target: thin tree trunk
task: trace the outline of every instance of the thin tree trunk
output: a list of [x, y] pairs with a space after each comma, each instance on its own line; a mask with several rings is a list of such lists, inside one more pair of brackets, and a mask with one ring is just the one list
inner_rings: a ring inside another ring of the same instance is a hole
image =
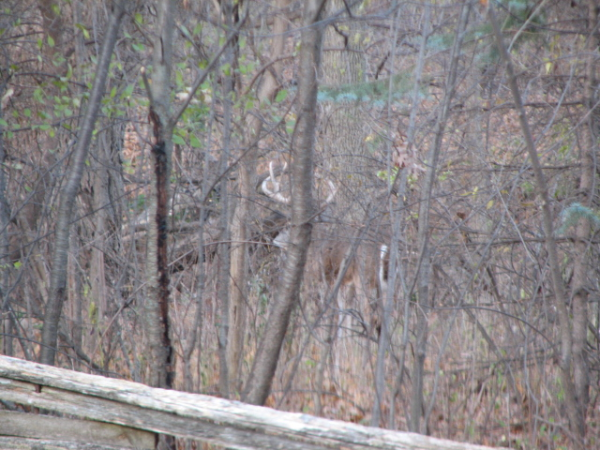
[[420, 198], [417, 241], [420, 252], [419, 257], [420, 262], [417, 279], [417, 291], [418, 303], [416, 307], [417, 314], [415, 359], [412, 377], [413, 386], [410, 407], [409, 431], [426, 433], [427, 424], [421, 424], [421, 417], [424, 413], [423, 402], [424, 363], [427, 353], [427, 349], [429, 312], [431, 308], [431, 294], [429, 290], [431, 282], [431, 264], [429, 225], [430, 212], [436, 173], [437, 163], [441, 149], [445, 130], [456, 88], [460, 51], [471, 7], [471, 2], [465, 2], [462, 9], [460, 24], [457, 29], [450, 57], [450, 66], [445, 85], [445, 95], [437, 118], [434, 142], [427, 156], [427, 168], [423, 187]]
[[[584, 424], [589, 402], [589, 391], [590, 385], [587, 355], [588, 301], [588, 257], [590, 250], [590, 245], [589, 241], [591, 229], [590, 221], [586, 218], [582, 218], [576, 226], [575, 257], [572, 282], [573, 360], [573, 377], [575, 392], [575, 400], [580, 409], [581, 419]], [[597, 123], [596, 116], [593, 111], [595, 106], [595, 98], [594, 91], [597, 85], [596, 76], [596, 60], [598, 56], [597, 50], [599, 43], [597, 27], [598, 10], [596, 0], [588, 0], [588, 27], [589, 33], [587, 37], [587, 77], [585, 89], [585, 99], [587, 118], [583, 131], [583, 148], [581, 160], [581, 171], [578, 190], [581, 196], [581, 203], [588, 208], [593, 205], [596, 189], [594, 177], [597, 167], [595, 159], [598, 148], [596, 127]]]
[[51, 46], [50, 44], [44, 46], [44, 52], [53, 64], [49, 65], [51, 71], [61, 75], [67, 68], [67, 59], [62, 57], [64, 52], [64, 48], [63, 35], [64, 37], [63, 17], [60, 10], [60, 2], [56, 0], [40, 0], [38, 5], [42, 18], [43, 30], [53, 42]]
[[[206, 267], [204, 263], [205, 250], [204, 245], [205, 239], [204, 235], [205, 227], [205, 223], [208, 218], [209, 212], [206, 206], [206, 202], [203, 200], [200, 210], [200, 225], [197, 233], [198, 237], [198, 244], [197, 246], [198, 256], [196, 282], [196, 288], [194, 292], [194, 301], [196, 309], [194, 320], [190, 333], [183, 351], [184, 377], [184, 389], [190, 392], [194, 391], [191, 360], [197, 341], [201, 340], [204, 323], [203, 319], [204, 301], [204, 296], [206, 281]], [[202, 181], [202, 198], [206, 200], [209, 196], [210, 169], [209, 171], [210, 151], [205, 151], [204, 156], [204, 163]], [[215, 109], [214, 104], [211, 105], [210, 116], [207, 128], [208, 132], [207, 139], [206, 148], [210, 149], [212, 145], [212, 128], [214, 123]], [[198, 354], [198, 360], [200, 360], [202, 354]]]
[[[91, 183], [91, 189], [93, 193], [92, 206], [94, 212], [94, 244], [91, 249], [90, 270], [90, 291], [91, 297], [90, 302], [94, 304], [92, 310], [97, 311], [94, 316], [93, 333], [90, 337], [90, 346], [93, 350], [90, 355], [93, 360], [97, 349], [102, 346], [102, 336], [104, 329], [104, 320], [107, 310], [109, 294], [105, 271], [106, 266], [105, 255], [106, 245], [106, 226], [108, 198], [106, 194], [106, 189], [108, 182], [108, 161], [105, 148], [106, 133], [102, 136], [97, 136], [96, 145], [96, 153], [97, 157], [94, 164]], [[73, 326], [73, 335], [78, 336], [82, 325], [77, 319]], [[81, 307], [73, 317], [81, 318]], [[76, 338], [76, 342], [80, 343], [82, 339]]]
[[126, 0], [116, 0], [113, 6], [97, 70], [93, 88], [72, 158], [72, 163], [68, 171], [68, 178], [61, 192], [56, 228], [50, 294], [45, 308], [40, 363], [55, 365], [58, 330], [62, 308], [66, 295], [68, 251], [70, 230], [76, 196], [79, 188], [94, 127], [104, 93], [111, 57], [116, 41], [121, 21], [125, 11]]
[[298, 102], [298, 118], [292, 141], [292, 225], [280, 296], [274, 302], [242, 399], [246, 402], [262, 406], [268, 397], [291, 313], [299, 301], [299, 295], [312, 228], [311, 220], [314, 213], [312, 193], [313, 175], [313, 162], [316, 122], [317, 76], [320, 66], [323, 30], [322, 25], [317, 24], [327, 0], [307, 0], [305, 3], [299, 71]]
[[[14, 317], [10, 303], [10, 295], [8, 291], [9, 276], [10, 274], [8, 229], [10, 221], [9, 203], [6, 196], [6, 179], [5, 166], [6, 154], [5, 150], [2, 126], [0, 124], [0, 256], [0, 267], [3, 267], [0, 271], [0, 313], [2, 316], [0, 330], [2, 333], [2, 345], [1, 350], [4, 355], [13, 356], [13, 334], [19, 331], [13, 325]], [[4, 97], [7, 79], [0, 80], [0, 99]], [[0, 104], [0, 120], [3, 120], [3, 109]]]
[[554, 236], [550, 199], [546, 182], [535, 146], [521, 97], [511, 59], [504, 45], [501, 33], [492, 4], [488, 6], [488, 16], [493, 28], [497, 47], [506, 65], [509, 84], [515, 103], [527, 150], [533, 170], [536, 182], [536, 191], [542, 202], [542, 224], [545, 237], [545, 244], [548, 255], [559, 325], [560, 345], [557, 356], [559, 362], [560, 372], [567, 412], [573, 437], [572, 441], [576, 448], [585, 449], [585, 427], [583, 411], [577, 403], [576, 391], [571, 373], [573, 368], [573, 342], [569, 312], [566, 303], [567, 299], [560, 266], [556, 243]]
[[[210, 151], [205, 151], [202, 191], [202, 202], [199, 216], [201, 224], [198, 231], [198, 265], [197, 286], [194, 294], [196, 309], [193, 326], [183, 351], [184, 377], [184, 390], [193, 391], [193, 381], [191, 371], [191, 358], [197, 342], [202, 335], [203, 322], [202, 318], [203, 310], [203, 298], [205, 285], [204, 248], [204, 225], [209, 213], [206, 207], [210, 193], [210, 171], [209, 167]], [[192, 84], [189, 95], [188, 100], [178, 108], [170, 118], [169, 123], [171, 127], [177, 122], [200, 86], [221, 60], [222, 54], [227, 50], [237, 34], [232, 32], [222, 47], [215, 55], [203, 72], [198, 75]], [[212, 148], [212, 128], [215, 118], [215, 105], [211, 104], [210, 117], [208, 126], [207, 149]], [[225, 175], [227, 167], [227, 155], [222, 155], [220, 173]], [[228, 233], [227, 221], [225, 216], [224, 221], [224, 234]], [[213, 91], [217, 88], [213, 79]], [[200, 360], [200, 354], [197, 359]]]
[[[247, 225], [254, 202], [254, 180], [256, 169], [256, 158], [257, 142], [260, 138], [262, 127], [262, 122], [256, 113], [249, 116], [247, 129], [249, 135], [243, 147], [249, 149], [244, 157], [240, 162], [240, 199], [234, 214], [232, 225], [231, 274], [229, 309], [229, 324], [227, 358], [229, 371], [230, 393], [238, 392], [241, 387], [241, 370], [240, 366], [243, 348], [245, 327], [248, 266], [248, 229]], [[277, 0], [275, 7], [280, 13], [274, 18], [272, 47], [269, 53], [271, 60], [275, 60], [282, 54], [287, 26], [286, 16], [283, 11], [289, 4], [290, 0]], [[265, 71], [263, 80], [257, 94], [257, 99], [260, 107], [264, 102], [272, 101], [278, 87], [278, 81], [273, 72], [278, 75], [281, 69], [281, 63], [274, 63], [270, 70]]]
[[[401, 261], [398, 259], [397, 263], [399, 275], [402, 284], [404, 296], [403, 321], [403, 330], [400, 347], [400, 357], [398, 365], [398, 372], [395, 378], [392, 399], [390, 403], [388, 428], [395, 429], [395, 401], [399, 394], [402, 384], [405, 371], [405, 364], [409, 339], [409, 327], [411, 304], [411, 299], [406, 284], [405, 277], [401, 270]], [[430, 9], [426, 8], [423, 14], [425, 22], [425, 27], [421, 35], [421, 41], [419, 51], [419, 55], [416, 67], [414, 84], [412, 96], [412, 104], [407, 132], [407, 137], [408, 145], [414, 145], [414, 139], [416, 127], [416, 118], [418, 110], [420, 91], [422, 83], [423, 70], [425, 62], [425, 55], [430, 27], [431, 27], [430, 14]], [[405, 208], [405, 196], [408, 178], [408, 173], [405, 171], [401, 171], [398, 184], [398, 196], [399, 200], [397, 206], [400, 211]]]
[[174, 353], [170, 338], [170, 324], [168, 315], [169, 305], [169, 281], [167, 251], [168, 205], [170, 186], [170, 177], [172, 150], [172, 134], [173, 126], [170, 119], [170, 84], [174, 14], [174, 0], [163, 0], [157, 4], [158, 16], [156, 37], [154, 41], [152, 83], [148, 88], [150, 99], [150, 110], [149, 117], [153, 130], [152, 154], [153, 182], [149, 199], [149, 212], [146, 267], [147, 291], [145, 306], [146, 331], [149, 349], [148, 363], [150, 368], [148, 384], [154, 387], [172, 388], [174, 374]]
[[[400, 214], [396, 204], [403, 204], [402, 196], [397, 203], [391, 192], [395, 180], [392, 180], [391, 145], [392, 139], [388, 141], [386, 151], [387, 155], [388, 191], [388, 208], [392, 230], [389, 250], [388, 279], [384, 286], [382, 277], [380, 275], [381, 328], [378, 345], [374, 385], [375, 383], [375, 399], [372, 412], [371, 426], [380, 427], [381, 409], [385, 386], [385, 359], [391, 339], [391, 326], [390, 321], [394, 307], [394, 300], [400, 226]], [[398, 9], [396, 9], [392, 23], [391, 59], [390, 66], [395, 67], [396, 44], [397, 38]], [[390, 124], [392, 95], [392, 83], [393, 77], [389, 77], [387, 110], [388, 134], [390, 137], [392, 133]], [[381, 259], [380, 264], [383, 264], [384, 255], [380, 255]], [[404, 185], [400, 186], [400, 191], [404, 191]], [[393, 6], [397, 8], [396, 1]], [[406, 180], [406, 175], [401, 179]], [[380, 251], [384, 251], [383, 247]]]
[[[230, 263], [231, 253], [231, 225], [230, 221], [231, 209], [228, 177], [224, 177], [220, 185], [220, 196], [221, 212], [220, 223], [222, 232], [218, 252], [219, 263], [218, 276], [218, 293], [219, 305], [218, 326], [219, 384], [219, 392], [222, 397], [230, 398], [230, 371], [228, 363], [228, 342], [230, 323], [229, 315], [231, 268]], [[233, 2], [229, 0], [221, 4], [222, 12], [226, 22], [226, 27], [229, 31], [228, 36], [228, 43], [224, 56], [224, 63], [229, 65], [232, 69], [223, 76], [223, 139], [220, 163], [220, 173], [226, 173], [231, 153], [233, 129], [232, 125], [233, 105], [233, 98], [235, 91], [233, 68], [236, 63], [236, 41], [233, 29], [235, 9]]]
[[[175, 354], [170, 335], [169, 303], [170, 299], [168, 259], [168, 227], [171, 165], [173, 144], [172, 139], [174, 124], [170, 111], [170, 84], [174, 20], [174, 0], [163, 0], [157, 3], [157, 33], [153, 43], [152, 78], [151, 86], [144, 78], [150, 99], [149, 119], [153, 132], [151, 159], [153, 169], [153, 181], [148, 203], [148, 224], [146, 270], [147, 292], [144, 308], [148, 349], [149, 378], [148, 382], [151, 386], [172, 389], [175, 376]], [[160, 450], [172, 450], [176, 448], [174, 436], [159, 435], [156, 448]]]

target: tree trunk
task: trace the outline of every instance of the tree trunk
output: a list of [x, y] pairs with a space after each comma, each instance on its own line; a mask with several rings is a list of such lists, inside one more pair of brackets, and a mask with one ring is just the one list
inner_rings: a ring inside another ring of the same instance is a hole
[[61, 192], [56, 228], [50, 294], [45, 309], [40, 362], [51, 365], [55, 363], [58, 329], [63, 303], [66, 297], [68, 251], [70, 230], [75, 200], [79, 187], [96, 120], [104, 93], [111, 57], [116, 41], [121, 21], [125, 11], [126, 0], [116, 0], [113, 6], [103, 45], [91, 95], [80, 131], [68, 173], [68, 179]]
[[518, 113], [521, 127], [524, 137], [527, 150], [532, 166], [536, 182], [536, 191], [542, 202], [542, 223], [554, 291], [555, 303], [559, 324], [560, 348], [557, 353], [566, 409], [572, 434], [572, 441], [575, 447], [582, 450], [585, 448], [585, 426], [583, 412], [577, 402], [576, 392], [572, 376], [573, 364], [573, 338], [571, 331], [570, 315], [566, 303], [566, 294], [561, 272], [557, 247], [554, 235], [550, 198], [545, 177], [540, 162], [521, 97], [511, 58], [503, 42], [502, 36], [493, 7], [490, 3], [488, 10], [488, 16], [493, 27], [497, 46], [501, 56], [506, 65], [509, 84]]
[[417, 293], [418, 303], [416, 307], [417, 314], [415, 359], [412, 378], [413, 383], [410, 410], [409, 430], [415, 432], [426, 433], [427, 424], [421, 424], [421, 417], [424, 411], [423, 402], [424, 363], [427, 352], [427, 343], [429, 330], [428, 323], [431, 306], [431, 295], [429, 289], [431, 281], [431, 275], [430, 232], [429, 226], [431, 205], [436, 177], [436, 170], [452, 102], [455, 93], [459, 67], [459, 60], [462, 43], [470, 12], [470, 1], [463, 5], [460, 24], [457, 29], [450, 57], [450, 65], [445, 84], [445, 94], [437, 117], [434, 140], [427, 157], [427, 167], [423, 187], [421, 191], [419, 210], [417, 243], [419, 250], [419, 263], [417, 279]]
[[[248, 137], [242, 147], [246, 153], [240, 162], [239, 176], [240, 182], [240, 198], [232, 222], [231, 273], [229, 308], [229, 325], [227, 359], [229, 371], [230, 393], [239, 392], [241, 385], [241, 370], [240, 366], [244, 341], [248, 268], [248, 224], [254, 203], [253, 197], [255, 193], [254, 179], [256, 174], [256, 152], [262, 129], [262, 122], [259, 115], [253, 114], [249, 116], [247, 127]], [[289, 4], [290, 0], [277, 0], [275, 6], [279, 14], [275, 17], [272, 33], [274, 37], [269, 54], [271, 60], [277, 59], [283, 52], [287, 22], [284, 10]], [[266, 70], [260, 87], [257, 93], [257, 100], [260, 107], [263, 103], [272, 101], [278, 87], [278, 82], [276, 76], [281, 72], [281, 63], [274, 63], [270, 70]]]
[[47, 44], [44, 48], [47, 57], [54, 63], [58, 61], [59, 57], [63, 61], [55, 67], [49, 66], [58, 73], [63, 72], [66, 68], [66, 59], [62, 57], [64, 52], [63, 45], [63, 37], [64, 33], [63, 18], [60, 8], [61, 8], [60, 1], [54, 0], [39, 0], [39, 9], [41, 13], [44, 32], [47, 35], [45, 39]]
[[[9, 254], [9, 246], [8, 229], [10, 222], [9, 202], [6, 196], [6, 179], [5, 166], [6, 154], [5, 150], [2, 126], [0, 126], [0, 256], [0, 267], [2, 267], [0, 278], [0, 313], [2, 316], [0, 327], [2, 334], [2, 345], [0, 349], [4, 355], [13, 356], [13, 322], [15, 319], [13, 314], [9, 295], [7, 291], [10, 271]], [[7, 80], [1, 78], [0, 83], [0, 99], [4, 96]], [[3, 120], [3, 108], [0, 103], [0, 120]]]
[[290, 238], [279, 298], [275, 298], [263, 336], [242, 398], [246, 402], [259, 405], [264, 404], [268, 396], [277, 365], [281, 348], [287, 329], [291, 312], [298, 303], [305, 263], [312, 230], [311, 220], [314, 213], [312, 192], [313, 176], [313, 160], [316, 123], [317, 75], [319, 71], [323, 30], [322, 25], [316, 24], [320, 19], [326, 0], [309, 0], [305, 2], [299, 72], [297, 125], [292, 138], [291, 152], [292, 158], [292, 218]]
[[[585, 428], [586, 415], [590, 399], [589, 394], [590, 383], [589, 376], [587, 348], [588, 318], [588, 280], [591, 224], [589, 218], [581, 218], [575, 229], [575, 257], [572, 281], [573, 361], [573, 377], [575, 393], [575, 400], [580, 410], [581, 419]], [[581, 204], [588, 208], [592, 206], [596, 193], [596, 184], [593, 178], [597, 168], [595, 157], [598, 153], [597, 116], [593, 111], [596, 105], [595, 91], [597, 84], [596, 69], [597, 51], [600, 40], [598, 36], [598, 8], [595, 0], [588, 0], [588, 27], [589, 33], [587, 37], [587, 76], [584, 99], [587, 117], [582, 128], [583, 137], [582, 141], [581, 170], [578, 189]]]
[[[382, 275], [380, 279], [381, 329], [378, 342], [374, 381], [375, 389], [375, 396], [372, 413], [371, 426], [380, 427], [382, 403], [385, 391], [385, 362], [391, 340], [391, 320], [393, 312], [396, 288], [396, 275], [398, 263], [398, 248], [400, 235], [401, 211], [404, 207], [404, 195], [407, 176], [406, 171], [400, 174], [400, 180], [397, 200], [392, 194], [393, 184], [397, 184], [395, 179], [391, 184], [392, 174], [392, 152], [393, 132], [391, 128], [392, 86], [393, 77], [389, 77], [387, 119], [388, 127], [387, 131], [388, 139], [386, 147], [388, 182], [389, 186], [388, 197], [388, 207], [391, 229], [390, 243], [387, 251], [389, 259], [387, 278], [385, 285]], [[390, 67], [395, 67], [398, 18], [398, 11], [396, 9], [392, 23], [392, 39], [390, 47], [391, 58]], [[394, 399], [390, 403], [390, 422], [393, 422], [394, 412]], [[424, 36], [422, 47], [423, 51], [428, 37]], [[420, 77], [420, 69], [417, 73], [417, 84]], [[389, 422], [388, 427], [392, 426]]]
[[[171, 342], [170, 331], [169, 306], [170, 297], [169, 286], [170, 280], [168, 268], [168, 226], [171, 164], [172, 156], [172, 136], [174, 124], [170, 115], [170, 83], [174, 21], [174, 0], [163, 0], [157, 3], [158, 16], [156, 37], [154, 41], [152, 84], [147, 88], [150, 99], [149, 121], [153, 129], [151, 160], [154, 171], [148, 203], [148, 227], [146, 269], [147, 291], [145, 309], [146, 332], [148, 343], [149, 384], [154, 387], [172, 389], [175, 373], [175, 353]], [[175, 449], [175, 438], [167, 435], [159, 435], [156, 448], [160, 450]]]
[[[228, 342], [230, 323], [229, 311], [230, 295], [229, 287], [231, 279], [231, 228], [230, 217], [232, 208], [229, 190], [229, 177], [225, 176], [220, 183], [220, 198], [221, 214], [220, 219], [221, 237], [218, 249], [218, 258], [219, 262], [217, 295], [219, 300], [219, 309], [217, 329], [218, 333], [219, 379], [219, 394], [225, 398], [230, 398], [230, 371], [228, 363]], [[226, 173], [231, 155], [233, 129], [232, 125], [233, 107], [233, 100], [235, 93], [234, 69], [236, 62], [236, 55], [237, 35], [233, 33], [234, 16], [237, 7], [229, 0], [221, 3], [222, 13], [225, 19], [225, 23], [228, 30], [228, 41], [224, 55], [224, 63], [233, 69], [222, 75], [223, 99], [223, 131], [222, 150], [220, 156], [220, 173]]]
[[[198, 256], [196, 282], [196, 289], [194, 293], [194, 301], [196, 309], [193, 323], [190, 331], [190, 335], [184, 347], [182, 358], [184, 366], [184, 389], [189, 392], [194, 392], [192, 369], [192, 355], [195, 349], [197, 341], [201, 341], [204, 324], [203, 316], [204, 310], [204, 298], [206, 283], [206, 267], [204, 259], [205, 251], [205, 224], [208, 219], [209, 213], [206, 207], [206, 203], [204, 200], [201, 205], [199, 214], [200, 222], [197, 234], [198, 238], [198, 242], [197, 246]], [[209, 164], [211, 156], [207, 150], [204, 154], [204, 163], [202, 181], [202, 198], [206, 200], [209, 196], [209, 187], [210, 173]], [[210, 148], [212, 140], [212, 128], [215, 118], [215, 108], [212, 104], [208, 125], [207, 148]], [[201, 358], [201, 351], [199, 351], [198, 360]]]

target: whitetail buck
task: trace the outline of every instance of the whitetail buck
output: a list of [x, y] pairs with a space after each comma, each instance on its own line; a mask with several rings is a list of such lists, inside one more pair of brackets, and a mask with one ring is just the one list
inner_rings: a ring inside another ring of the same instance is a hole
[[[334, 226], [317, 223], [313, 230], [310, 252], [307, 263], [307, 279], [316, 278], [325, 281], [329, 286], [333, 286], [341, 272], [346, 261], [347, 269], [341, 281], [340, 287], [343, 294], [338, 300], [342, 321], [344, 316], [350, 315], [360, 323], [363, 333], [369, 337], [375, 337], [373, 331], [379, 332], [379, 305], [387, 289], [389, 254], [387, 243], [389, 239], [388, 234], [380, 230], [366, 229], [353, 230], [347, 226]], [[263, 194], [280, 204], [291, 205], [291, 197], [282, 191], [283, 178], [287, 164], [277, 170], [271, 161], [269, 165], [269, 172], [258, 186]], [[337, 190], [335, 184], [328, 178], [317, 176], [318, 180], [324, 181], [319, 187], [325, 200], [320, 203], [319, 210], [324, 211], [333, 201]], [[285, 251], [289, 242], [289, 223], [286, 223], [277, 234], [272, 235], [272, 243]], [[360, 240], [354, 246], [355, 240]]]

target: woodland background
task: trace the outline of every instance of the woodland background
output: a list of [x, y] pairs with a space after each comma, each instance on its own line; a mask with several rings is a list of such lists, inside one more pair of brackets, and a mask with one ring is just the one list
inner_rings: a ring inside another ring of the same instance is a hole
[[489, 445], [522, 449], [595, 448], [600, 443], [599, 404], [600, 353], [598, 172], [600, 29], [596, 0], [297, 1], [293, 0], [133, 1], [3, 0], [0, 4], [0, 292], [3, 354], [165, 387], [220, 396], [337, 419]]

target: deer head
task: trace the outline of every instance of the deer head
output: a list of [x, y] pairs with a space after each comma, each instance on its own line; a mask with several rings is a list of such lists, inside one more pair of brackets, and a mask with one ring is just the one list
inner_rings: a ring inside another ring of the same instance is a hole
[[[387, 287], [389, 253], [386, 234], [380, 231], [358, 234], [347, 227], [337, 227], [331, 235], [327, 233], [328, 226], [316, 224], [313, 230], [313, 239], [309, 251], [308, 270], [313, 272], [311, 278], [321, 279], [332, 287], [342, 269], [345, 259], [350, 262], [341, 283], [342, 290], [348, 301], [340, 302], [340, 309], [349, 314], [352, 308], [352, 315], [356, 318], [357, 310], [349, 302], [355, 302], [358, 309], [364, 311], [365, 315], [372, 317]], [[287, 168], [287, 163], [278, 169], [270, 161], [268, 173], [259, 185], [262, 193], [277, 203], [287, 205], [291, 203], [291, 197], [282, 193], [282, 180]], [[331, 180], [317, 175], [318, 179], [325, 182], [321, 186], [321, 190], [327, 189], [328, 195], [321, 205], [322, 210], [332, 202], [336, 193], [336, 186]], [[289, 227], [285, 226], [272, 240], [273, 245], [285, 250], [289, 242]], [[377, 327], [376, 320], [360, 320], [366, 331]], [[353, 244], [353, 239], [361, 239], [355, 247], [354, 255], [348, 260]], [[369, 321], [371, 325], [366, 326]]]

